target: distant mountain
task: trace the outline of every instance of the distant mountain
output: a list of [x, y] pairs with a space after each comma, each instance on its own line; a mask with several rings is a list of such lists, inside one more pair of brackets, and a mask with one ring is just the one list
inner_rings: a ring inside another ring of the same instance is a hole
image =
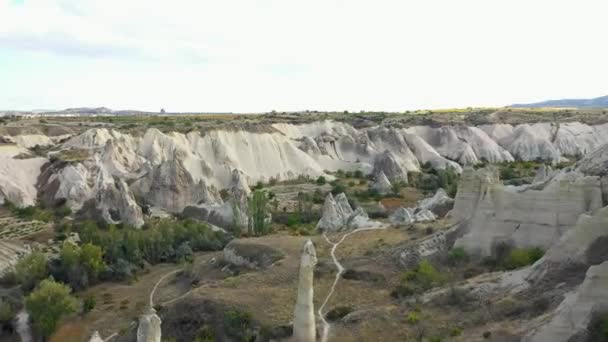
[[590, 99], [570, 99], [552, 100], [534, 103], [526, 104], [514, 104], [510, 107], [520, 107], [537, 108], [541, 107], [582, 108], [597, 108], [608, 107], [608, 96], [599, 97]]

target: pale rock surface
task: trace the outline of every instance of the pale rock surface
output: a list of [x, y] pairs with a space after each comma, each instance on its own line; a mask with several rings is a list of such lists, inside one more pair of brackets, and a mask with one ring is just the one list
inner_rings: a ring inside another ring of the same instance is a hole
[[98, 331], [95, 331], [92, 335], [90, 339], [89, 338], [89, 342], [104, 342], [104, 341], [100, 336]]
[[424, 210], [427, 210], [439, 217], [445, 216], [452, 208], [454, 204], [454, 199], [450, 198], [447, 194], [444, 189], [440, 188], [436, 192], [432, 197], [421, 200], [417, 203], [417, 207]]
[[422, 138], [414, 134], [407, 133], [404, 129], [404, 138], [406, 141], [421, 165], [429, 163], [433, 169], [445, 169], [449, 167], [453, 168], [458, 173], [462, 173], [462, 167], [457, 163], [443, 157], [430, 145]]
[[56, 143], [51, 139], [45, 135], [35, 134], [33, 135], [18, 135], [13, 138], [16, 144], [25, 148], [32, 148], [36, 146], [46, 147], [47, 146], [53, 145]]
[[608, 144], [605, 144], [588, 154], [582, 159], [578, 162], [576, 166], [577, 170], [585, 174], [592, 175], [600, 176], [604, 176], [608, 175]]
[[523, 124], [516, 127], [513, 131], [512, 135], [506, 136], [499, 141], [500, 145], [506, 149], [515, 157], [519, 159], [528, 161], [537, 159], [548, 160], [559, 162], [561, 159], [561, 153], [552, 143], [553, 133], [545, 126]]
[[568, 294], [556, 310], [549, 322], [539, 327], [524, 337], [523, 342], [541, 342], [550, 341], [561, 342], [588, 341], [588, 329], [591, 324], [599, 315], [608, 311], [608, 261], [599, 265], [590, 267], [587, 272], [584, 282], [574, 291]]
[[316, 331], [314, 309], [314, 289], [313, 285], [314, 277], [314, 271], [317, 260], [315, 248], [311, 240], [308, 240], [305, 244], [302, 251], [299, 273], [299, 277], [296, 304], [294, 309], [293, 336], [294, 341], [301, 342], [312, 342], [316, 341]]
[[593, 211], [602, 206], [601, 190], [599, 177], [585, 176], [577, 172], [562, 173], [556, 176], [541, 189], [530, 187], [520, 188], [504, 186], [499, 182], [496, 169], [491, 168], [476, 170], [466, 169], [461, 178], [452, 216], [459, 222], [467, 220], [467, 233], [456, 241], [455, 245], [463, 247], [471, 254], [489, 255], [494, 244], [498, 242], [506, 242], [516, 247], [541, 247], [545, 249], [557, 242], [563, 234], [574, 227], [580, 214]]
[[370, 184], [370, 188], [376, 191], [381, 194], [386, 194], [392, 191], [392, 185], [391, 183], [382, 170], [374, 176], [374, 181]]
[[188, 206], [183, 209], [182, 216], [194, 218], [229, 230], [233, 229], [235, 225], [241, 228], [241, 230], [247, 230], [248, 224], [248, 196], [251, 191], [244, 179], [242, 172], [236, 169], [232, 173], [232, 179], [228, 191], [228, 198], [226, 202], [219, 204], [206, 204], [202, 203], [194, 206]]
[[373, 174], [377, 175], [381, 172], [385, 174], [389, 181], [394, 182], [407, 182], [407, 169], [399, 162], [394, 154], [386, 149], [381, 155], [377, 156], [374, 162], [374, 167]]
[[264, 269], [270, 266], [275, 262], [283, 258], [284, 256], [282, 252], [272, 247], [266, 245], [245, 241], [232, 240], [223, 250], [223, 257], [225, 261], [235, 266], [248, 268], [251, 269]]
[[553, 174], [553, 170], [550, 166], [543, 163], [540, 166], [536, 173], [533, 183], [542, 182], [543, 182], [549, 179]]
[[449, 250], [455, 240], [461, 232], [461, 224], [456, 224], [448, 229], [439, 231], [433, 234], [419, 243], [407, 247], [400, 251], [399, 256], [399, 260], [402, 265], [408, 268], [415, 267], [421, 260], [433, 258]]
[[[412, 151], [402, 131], [398, 129], [378, 127], [373, 129], [367, 129], [367, 135], [370, 142], [370, 146], [376, 151], [381, 152], [390, 151], [391, 155], [402, 168], [406, 171], [417, 171], [421, 168], [419, 162], [416, 156]], [[387, 173], [390, 180], [392, 176]]]
[[331, 232], [345, 229], [349, 218], [353, 213], [353, 211], [349, 204], [345, 194], [341, 193], [334, 198], [332, 194], [328, 192], [322, 210], [322, 216], [316, 227], [318, 229]]
[[394, 211], [389, 217], [389, 221], [394, 225], [399, 226], [404, 226], [409, 225], [415, 222], [414, 216], [413, 215], [411, 210], [412, 209], [401, 207]]
[[7, 200], [20, 207], [30, 206], [36, 204], [37, 194], [36, 183], [41, 171], [41, 167], [49, 161], [45, 158], [15, 159], [8, 157], [0, 156], [0, 204]]
[[139, 325], [137, 331], [137, 342], [161, 342], [161, 320], [156, 314], [154, 309], [150, 308], [148, 312], [140, 316], [139, 321]]

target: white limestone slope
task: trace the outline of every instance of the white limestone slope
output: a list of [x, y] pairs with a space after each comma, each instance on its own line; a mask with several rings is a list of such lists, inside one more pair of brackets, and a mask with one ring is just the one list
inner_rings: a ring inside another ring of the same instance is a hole
[[312, 342], [316, 341], [316, 328], [314, 310], [314, 289], [313, 285], [314, 275], [314, 271], [317, 260], [315, 248], [311, 240], [307, 240], [302, 250], [300, 266], [296, 304], [294, 309], [293, 336], [294, 341], [308, 342]]

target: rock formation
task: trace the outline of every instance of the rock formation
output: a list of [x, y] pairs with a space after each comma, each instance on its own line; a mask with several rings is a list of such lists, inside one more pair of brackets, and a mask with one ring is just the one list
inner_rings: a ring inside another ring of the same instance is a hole
[[182, 216], [189, 217], [204, 221], [228, 230], [232, 230], [236, 227], [240, 227], [242, 231], [246, 231], [248, 226], [248, 196], [251, 191], [248, 186], [241, 171], [234, 169], [232, 173], [231, 183], [228, 189], [228, 197], [225, 203], [217, 204], [210, 204], [202, 203], [192, 206], [188, 206], [182, 211]]
[[538, 247], [547, 248], [558, 241], [564, 233], [574, 227], [580, 214], [598, 209], [602, 204], [600, 182], [599, 177], [585, 176], [577, 172], [565, 172], [555, 177], [542, 188], [504, 186], [499, 182], [496, 170], [490, 168], [476, 171], [469, 168], [463, 172], [452, 215], [458, 221], [467, 220], [467, 233], [456, 241], [456, 246], [462, 246], [469, 252], [474, 254], [489, 255], [494, 244], [498, 242], [505, 242], [516, 247]]
[[318, 229], [326, 231], [336, 231], [345, 229], [349, 217], [354, 213], [344, 193], [337, 195], [335, 199], [331, 193], [327, 194], [322, 210], [322, 216], [316, 227]]
[[[455, 161], [465, 165], [485, 160], [492, 162], [512, 161], [514, 156], [525, 160], [546, 159], [554, 163], [573, 156], [585, 155], [608, 141], [608, 124], [591, 126], [574, 122], [556, 125], [548, 123], [523, 124], [515, 126], [499, 124], [476, 127], [455, 126], [394, 128], [381, 126], [357, 130], [345, 122], [320, 121], [299, 125], [278, 123], [256, 131], [239, 130], [235, 131], [212, 130], [204, 133], [164, 133], [155, 128], [148, 129], [141, 138], [103, 128], [90, 129], [78, 135], [48, 136], [31, 133], [3, 137], [0, 147], [0, 203], [6, 199], [20, 206], [34, 205], [38, 198], [50, 205], [65, 202], [76, 213], [86, 204], [96, 208], [104, 220], [140, 225], [141, 220], [138, 206], [147, 205], [153, 213], [159, 210], [179, 215], [185, 208], [199, 205], [214, 206], [223, 205], [217, 190], [231, 187], [233, 169], [239, 169], [240, 177], [250, 183], [275, 179], [292, 179], [302, 176], [317, 177], [324, 174], [324, 170], [360, 170], [367, 174], [382, 171], [390, 182], [407, 179], [407, 172], [419, 170], [422, 163], [437, 169], [452, 167], [460, 173], [461, 167]], [[587, 174], [602, 176], [603, 164], [597, 164], [605, 151], [598, 150], [577, 164], [580, 171]], [[48, 158], [38, 157], [21, 159], [34, 152], [27, 150], [43, 145], [49, 147]], [[211, 215], [200, 216], [227, 217], [233, 215], [227, 210], [220, 210]], [[377, 187], [385, 191], [387, 184], [382, 177], [378, 177]], [[608, 202], [608, 189], [604, 195]], [[239, 218], [244, 223], [244, 215]]]
[[386, 176], [383, 171], [378, 172], [380, 173], [375, 174], [373, 182], [370, 184], [370, 188], [375, 191], [381, 194], [386, 194], [392, 191], [392, 185], [391, 183]]
[[600, 315], [608, 312], [608, 261], [599, 265], [590, 267], [586, 275], [584, 282], [574, 291], [568, 294], [551, 317], [550, 321], [534, 330], [524, 337], [523, 342], [538, 342], [553, 341], [557, 342], [584, 341], [590, 341], [589, 328]]
[[536, 173], [533, 183], [542, 182], [548, 180], [553, 174], [553, 170], [552, 170], [551, 166], [542, 163]]
[[402, 166], [398, 161], [394, 154], [387, 150], [375, 159], [373, 173], [377, 178], [380, 173], [382, 173], [387, 177], [389, 181], [394, 182], [407, 182], [407, 169]]
[[314, 276], [314, 271], [317, 260], [314, 244], [309, 239], [303, 247], [300, 265], [298, 287], [296, 303], [294, 311], [293, 332], [294, 341], [301, 342], [312, 342], [316, 341], [316, 333], [314, 309], [314, 302], [313, 304], [314, 294], [313, 282]]
[[150, 308], [148, 312], [140, 316], [139, 321], [139, 325], [137, 331], [137, 342], [161, 342], [161, 320], [156, 314], [154, 309]]
[[433, 196], [422, 200], [417, 203], [417, 207], [421, 209], [430, 211], [434, 214], [439, 217], [443, 217], [453, 208], [454, 204], [454, 199], [450, 198], [447, 194], [443, 188], [439, 188]]
[[89, 340], [89, 342], [102, 342], [104, 341], [100, 336], [98, 332], [99, 331], [95, 331]]
[[272, 247], [265, 245], [242, 241], [233, 240], [223, 249], [223, 257], [226, 262], [238, 267], [243, 267], [251, 269], [263, 269], [268, 267], [285, 256], [282, 252]]

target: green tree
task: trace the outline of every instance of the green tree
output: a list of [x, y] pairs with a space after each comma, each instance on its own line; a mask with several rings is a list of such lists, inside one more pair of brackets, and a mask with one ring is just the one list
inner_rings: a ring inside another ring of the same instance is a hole
[[56, 282], [51, 278], [42, 281], [31, 294], [26, 297], [26, 308], [32, 319], [36, 331], [44, 337], [50, 336], [56, 329], [61, 318], [69, 314], [76, 312], [77, 308], [77, 300], [70, 294], [71, 290], [67, 285]]
[[32, 290], [39, 281], [47, 277], [48, 273], [48, 263], [44, 254], [40, 252], [33, 252], [33, 253], [20, 260], [15, 266], [15, 275], [17, 280], [21, 285], [24, 290]]
[[249, 202], [249, 230], [251, 234], [256, 235], [264, 235], [268, 233], [269, 227], [266, 221], [266, 210], [267, 198], [265, 193], [261, 190], [255, 190]]
[[319, 176], [316, 181], [316, 184], [319, 185], [324, 185], [326, 182], [326, 180], [324, 176]]

